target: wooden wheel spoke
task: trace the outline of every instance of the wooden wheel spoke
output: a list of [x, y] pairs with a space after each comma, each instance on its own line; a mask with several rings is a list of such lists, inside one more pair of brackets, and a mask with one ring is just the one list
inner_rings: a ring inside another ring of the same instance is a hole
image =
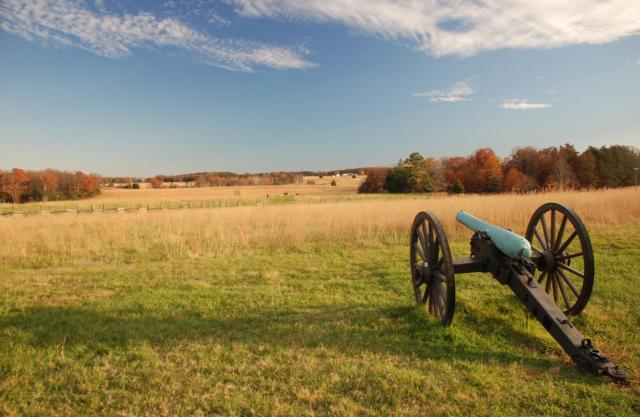
[[545, 238], [546, 248], [549, 248], [550, 246], [550, 242], [549, 231], [546, 221], [544, 213], [543, 215], [541, 215], [540, 219], [543, 229], [544, 236]]
[[542, 251], [532, 244], [531, 246], [533, 251], [534, 251], [541, 255], [543, 254], [543, 251]]
[[557, 271], [560, 276], [565, 282], [569, 287], [573, 293], [577, 298], [579, 297], [579, 293], [572, 280], [571, 280], [566, 276], [562, 270], [557, 270]]
[[423, 261], [424, 262], [428, 261], [427, 260], [425, 255], [422, 249], [417, 243], [418, 242], [414, 242], [413, 245], [415, 251], [420, 257]]
[[439, 303], [439, 308], [442, 314], [441, 315], [443, 318], [446, 313], [446, 297], [444, 293], [445, 292], [440, 292]]
[[545, 290], [549, 295], [550, 291], [550, 288], [552, 279], [549, 277], [547, 277], [545, 288]]
[[560, 227], [558, 232], [558, 236], [554, 239], [554, 245], [552, 248], [553, 251], [557, 250], [557, 248], [559, 244], [562, 240], [564, 232], [566, 227], [567, 221], [568, 220], [567, 216], [564, 216], [561, 222]]
[[564, 286], [561, 279], [556, 279], [560, 292], [565, 303], [566, 308], [569, 309], [571, 308], [571, 304], [568, 299]]
[[426, 284], [425, 283], [420, 273], [416, 271], [413, 275], [413, 282], [414, 288], [419, 288], [422, 284]]
[[439, 282], [443, 283], [447, 282], [447, 279], [445, 275], [438, 271], [433, 271], [432, 273], [435, 279], [436, 277]]
[[585, 254], [582, 252], [578, 252], [580, 253], [569, 254], [556, 257], [556, 261], [561, 261], [570, 259], [582, 256]]
[[536, 237], [541, 245], [543, 249], [547, 250], [547, 247], [540, 235], [537, 229], [537, 226], [533, 228], [533, 232]]
[[574, 230], [574, 231], [570, 236], [555, 252], [560, 253], [564, 252], [564, 251], [571, 243], [577, 236], [577, 231]]
[[556, 224], [556, 219], [555, 210], [551, 210], [551, 221], [550, 240], [550, 247], [554, 247], [555, 238]]
[[438, 260], [439, 252], [439, 239], [440, 238], [436, 237], [434, 245], [431, 250], [431, 264], [436, 264]]
[[549, 278], [550, 281], [552, 281], [553, 295], [554, 300], [558, 305], [558, 287], [557, 280], [555, 277], [555, 275], [550, 275]]
[[430, 222], [429, 225], [429, 236], [428, 234], [429, 239], [428, 239], [430, 247], [433, 247], [435, 243], [435, 234], [433, 228], [433, 227]]
[[429, 250], [430, 246], [430, 239], [431, 241], [430, 235], [431, 231], [429, 230], [428, 232], [427, 228], [426, 221], [421, 222], [420, 230], [421, 230], [424, 242], [423, 243], [425, 251], [425, 254], [427, 254]]
[[431, 287], [432, 293], [431, 291], [430, 300], [433, 306], [433, 314], [437, 316], [439, 316], [439, 310], [438, 297], [439, 299], [438, 291], [436, 286], [432, 284]]
[[563, 263], [559, 262], [558, 264], [557, 262], [557, 266], [580, 277], [584, 279], [584, 274], [569, 266]]
[[422, 232], [422, 228], [418, 227], [416, 230], [416, 235], [418, 235], [418, 243], [420, 243], [420, 248], [422, 249], [422, 253], [426, 253], [427, 249], [427, 243], [425, 240], [424, 235]]
[[546, 277], [547, 276], [547, 272], [543, 272], [538, 279], [538, 283], [542, 283]]

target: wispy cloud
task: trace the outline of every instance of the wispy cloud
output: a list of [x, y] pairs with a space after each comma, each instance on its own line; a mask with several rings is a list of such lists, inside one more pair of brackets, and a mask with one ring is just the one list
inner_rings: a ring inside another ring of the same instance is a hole
[[412, 93], [412, 96], [417, 97], [422, 97], [427, 98], [429, 102], [453, 102], [468, 101], [472, 100], [472, 96], [475, 92], [473, 86], [467, 81], [460, 81], [445, 90], [433, 90], [425, 92], [418, 92]]
[[435, 56], [450, 55], [468, 56], [484, 51], [506, 48], [553, 48], [576, 44], [602, 44], [640, 33], [640, 2], [625, 0], [538, 0], [494, 0], [488, 1], [466, 0], [304, 0], [227, 0], [234, 5], [238, 13], [244, 16], [322, 22], [336, 21], [361, 32], [383, 38], [406, 40], [419, 49]]
[[504, 109], [513, 110], [531, 110], [542, 109], [546, 108], [551, 107], [551, 103], [530, 103], [525, 99], [514, 99], [510, 100], [504, 100], [500, 107]]
[[0, 28], [32, 41], [37, 41], [47, 45], [78, 47], [99, 55], [111, 58], [118, 58], [132, 54], [134, 48], [160, 49], [173, 54], [183, 54], [198, 62], [225, 69], [250, 72], [259, 66], [281, 69], [305, 69], [315, 65], [304, 58], [306, 51], [261, 43], [232, 39], [220, 39], [195, 29], [173, 17], [159, 18], [145, 11], [136, 14], [122, 13], [107, 13], [102, 2], [96, 2], [96, 9], [92, 10], [83, 2], [64, 0], [0, 0]]
[[163, 12], [175, 16], [183, 16], [189, 18], [196, 18], [215, 26], [229, 26], [232, 22], [223, 15], [219, 10], [221, 6], [217, 0], [182, 0], [176, 1], [172, 0], [168, 0], [163, 3]]

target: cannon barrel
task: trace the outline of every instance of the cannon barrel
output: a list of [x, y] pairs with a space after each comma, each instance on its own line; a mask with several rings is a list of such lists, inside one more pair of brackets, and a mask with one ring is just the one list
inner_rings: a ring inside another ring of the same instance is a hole
[[530, 257], [532, 252], [530, 243], [523, 237], [511, 231], [501, 227], [493, 225], [461, 210], [456, 214], [456, 220], [472, 230], [476, 232], [485, 232], [489, 237], [495, 246], [503, 253], [511, 258], [518, 259], [525, 257]]

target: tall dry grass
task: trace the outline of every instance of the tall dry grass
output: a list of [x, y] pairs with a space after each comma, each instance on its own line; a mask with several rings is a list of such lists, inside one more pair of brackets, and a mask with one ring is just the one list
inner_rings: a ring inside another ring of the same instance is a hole
[[496, 224], [509, 227], [522, 234], [533, 211], [544, 202], [555, 201], [569, 205], [580, 215], [590, 230], [640, 224], [640, 191], [628, 188], [615, 190], [554, 192], [524, 195], [473, 195], [397, 200], [369, 200], [316, 204], [304, 204], [176, 211], [108, 214], [0, 218], [0, 262], [32, 266], [91, 261], [110, 262], [124, 262], [143, 259], [164, 260], [222, 256], [239, 252], [252, 252], [268, 250], [315, 250], [336, 245], [376, 245], [382, 242], [404, 244], [413, 218], [418, 211], [429, 210], [437, 214], [451, 239], [466, 239], [470, 234], [454, 220], [455, 212], [462, 209]]

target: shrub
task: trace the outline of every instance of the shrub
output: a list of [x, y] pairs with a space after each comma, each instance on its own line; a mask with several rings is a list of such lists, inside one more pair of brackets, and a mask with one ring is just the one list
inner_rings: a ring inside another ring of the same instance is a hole
[[456, 179], [448, 188], [449, 193], [454, 194], [458, 194], [466, 192], [462, 183], [459, 179]]

